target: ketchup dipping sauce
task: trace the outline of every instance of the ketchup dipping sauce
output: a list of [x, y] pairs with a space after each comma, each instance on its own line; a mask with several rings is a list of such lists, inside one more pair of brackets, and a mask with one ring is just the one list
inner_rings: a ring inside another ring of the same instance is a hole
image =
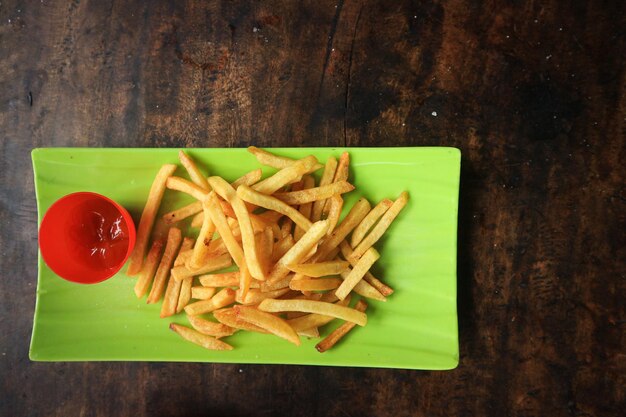
[[72, 282], [87, 284], [101, 282], [115, 275], [122, 267], [132, 251], [135, 241], [135, 226], [129, 213], [121, 206], [114, 201], [102, 195], [90, 192], [78, 192], [63, 197], [55, 202], [44, 215], [39, 231], [39, 245], [44, 262], [60, 277]]

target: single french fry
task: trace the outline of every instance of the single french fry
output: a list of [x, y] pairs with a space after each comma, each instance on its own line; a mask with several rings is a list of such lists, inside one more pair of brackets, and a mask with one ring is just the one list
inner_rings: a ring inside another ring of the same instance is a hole
[[196, 184], [181, 177], [172, 176], [167, 179], [166, 184], [167, 188], [185, 193], [191, 196], [200, 201], [202, 201], [209, 192]]
[[258, 250], [259, 259], [264, 275], [268, 275], [273, 264], [271, 262], [274, 239], [273, 234], [271, 227], [267, 227], [263, 232], [255, 235], [256, 243]]
[[218, 274], [209, 274], [200, 276], [199, 280], [202, 285], [208, 287], [235, 287], [239, 285], [240, 273], [239, 271], [235, 271]]
[[212, 336], [218, 338], [229, 336], [235, 333], [235, 329], [228, 326], [222, 323], [218, 323], [207, 320], [200, 317], [199, 316], [187, 315], [187, 317], [192, 327], [197, 331], [206, 335]]
[[306, 255], [317, 245], [319, 241], [326, 233], [328, 226], [328, 222], [324, 220], [315, 223], [311, 227], [302, 237], [299, 241], [294, 244], [277, 262], [268, 276], [268, 281], [272, 282], [277, 281], [289, 274], [288, 265], [296, 264], [304, 260]]
[[280, 170], [273, 175], [263, 180], [252, 186], [255, 191], [265, 194], [270, 195], [285, 186], [299, 180], [304, 175], [310, 172], [311, 169], [318, 163], [317, 159], [311, 155], [297, 161], [289, 166]]
[[[355, 327], [355, 323], [351, 322], [345, 322], [340, 326], [332, 332], [329, 335], [316, 345], [316, 349], [321, 353], [322, 353], [331, 348]], [[368, 306], [366, 302], [360, 299], [355, 306], [356, 311], [365, 312]]]
[[190, 225], [192, 227], [201, 227], [203, 223], [204, 215], [205, 214], [201, 211], [202, 212], [197, 213], [193, 218]]
[[181, 336], [181, 337], [206, 349], [213, 350], [233, 350], [232, 346], [222, 341], [210, 336], [201, 333], [193, 329], [173, 323], [170, 324], [170, 329], [174, 331]]
[[187, 314], [192, 315], [197, 315], [207, 313], [227, 306], [235, 302], [236, 292], [230, 288], [223, 288], [210, 299], [208, 300], [197, 301], [187, 305], [184, 309]]
[[293, 220], [298, 226], [306, 230], [310, 228], [312, 223], [297, 210], [283, 202], [273, 197], [258, 192], [247, 186], [243, 185], [237, 189], [237, 194], [242, 200], [261, 207], [279, 212]]
[[182, 150], [180, 150], [178, 155], [181, 163], [184, 166], [193, 182], [200, 187], [206, 191], [210, 191], [210, 188], [205, 175], [200, 171], [194, 160], [190, 157]]
[[259, 261], [254, 237], [254, 233], [248, 211], [245, 205], [239, 195], [239, 190], [248, 186], [242, 185], [235, 191], [226, 181], [219, 177], [210, 177], [208, 182], [219, 195], [230, 203], [236, 213], [241, 233], [243, 249], [248, 270], [251, 276], [259, 280], [264, 280], [266, 279]]
[[213, 312], [214, 317], [221, 323], [235, 329], [242, 330], [251, 331], [266, 334], [270, 333], [267, 330], [245, 321], [239, 318], [233, 308], [223, 309], [217, 310]]
[[[257, 159], [260, 164], [264, 165], [278, 169], [286, 168], [292, 165], [298, 161], [293, 159], [276, 155], [264, 150], [258, 148], [254, 146], [248, 147], [248, 151], [254, 155]], [[312, 167], [313, 171], [312, 172], [323, 167], [321, 164], [318, 163]]]
[[147, 201], [142, 213], [137, 231], [135, 245], [129, 259], [129, 266], [127, 271], [127, 275], [135, 275], [141, 271], [145, 256], [150, 235], [166, 186], [167, 179], [173, 174], [176, 169], [176, 165], [166, 164], [161, 167], [154, 180], [151, 186]]
[[[206, 259], [209, 253], [209, 248], [215, 229], [215, 225], [208, 213], [208, 209], [205, 203], [203, 203], [203, 214], [204, 212], [203, 223], [201, 229], [193, 249], [193, 252], [188, 265], [189, 269], [196, 269], [200, 268]], [[209, 195], [213, 194], [215, 193], [210, 192]]]
[[174, 259], [182, 240], [182, 234], [180, 229], [173, 227], [168, 231], [166, 246], [157, 269], [153, 283], [153, 284], [147, 299], [147, 303], [150, 304], [155, 303], [160, 300], [165, 288], [166, 280], [170, 277], [170, 272]]
[[[313, 206], [313, 201], [308, 203], [304, 203], [299, 206], [298, 210], [305, 218], [310, 219], [311, 214]], [[307, 190], [313, 188], [315, 185], [315, 181], [313, 177], [309, 175], [303, 176], [302, 182], [303, 186], [303, 190]], [[294, 233], [294, 238], [297, 242], [300, 238], [305, 232], [305, 230], [297, 226], [296, 227]]]
[[281, 193], [275, 193], [274, 197], [290, 205], [304, 204], [327, 199], [335, 195], [347, 193], [354, 190], [354, 186], [346, 181], [339, 181], [327, 185], [314, 188], [305, 189], [298, 191], [293, 191]]
[[244, 175], [231, 183], [231, 185], [235, 190], [242, 184], [246, 185], [251, 186], [259, 181], [262, 177], [262, 171], [260, 168], [249, 172]]
[[211, 287], [197, 286], [192, 286], [191, 289], [191, 298], [198, 300], [206, 300], [212, 298], [216, 291], [216, 289]]
[[366, 216], [370, 209], [370, 204], [365, 198], [361, 198], [356, 202], [343, 220], [330, 235], [321, 245], [316, 256], [317, 260], [322, 261], [328, 259], [330, 254], [361, 221]]
[[[344, 152], [340, 157], [336, 172], [332, 182], [335, 183], [345, 181], [347, 181], [349, 176], [349, 166], [350, 158], [348, 153]], [[326, 203], [323, 208], [322, 212], [322, 216], [328, 216], [330, 209], [329, 200], [326, 200]]]
[[[168, 317], [176, 313], [177, 304], [179, 299], [182, 283], [181, 281], [177, 281], [170, 275], [165, 292], [164, 299], [161, 308], [160, 317], [163, 318]], [[192, 248], [194, 241], [192, 238], [184, 238], [180, 247], [177, 258], [174, 262], [174, 267], [180, 257], [182, 252], [191, 248]]]
[[193, 275], [185, 278], [180, 281], [181, 285], [181, 289], [179, 295], [178, 304], [177, 302], [176, 312], [179, 313], [188, 305], [191, 300], [191, 290], [193, 283]]
[[186, 278], [205, 274], [226, 268], [232, 265], [232, 259], [229, 254], [224, 254], [213, 258], [209, 258], [203, 266], [196, 270], [188, 269], [185, 265], [172, 268], [171, 273], [173, 278], [179, 281]]
[[134, 287], [135, 295], [139, 298], [143, 297], [147, 292], [153, 280], [159, 261], [164, 242], [159, 240], [153, 242], [146, 260], [143, 265], [141, 273]]
[[356, 247], [360, 243], [367, 233], [392, 205], [393, 203], [390, 199], [383, 199], [372, 209], [354, 229], [352, 233], [350, 243], [351, 247]]
[[287, 265], [287, 268], [294, 272], [310, 277], [320, 277], [340, 274], [346, 270], [347, 270], [350, 264], [348, 261], [334, 260], [336, 261], [330, 261], [314, 263], [303, 264]]
[[360, 258], [363, 254], [379, 240], [400, 212], [406, 205], [409, 197], [407, 192], [402, 192], [398, 198], [381, 218], [379, 222], [374, 227], [354, 250], [352, 257], [356, 259]]
[[343, 152], [339, 159], [339, 163], [338, 163], [334, 178], [333, 177], [333, 182], [347, 181], [349, 177], [349, 171], [350, 157], [348, 152]]
[[259, 304], [263, 300], [269, 298], [277, 298], [289, 292], [290, 288], [282, 288], [277, 290], [269, 291], [263, 291], [256, 289], [251, 289], [247, 292], [245, 296], [240, 296], [239, 290], [237, 293], [236, 301], [244, 305], [254, 305]]
[[[297, 332], [307, 329], [315, 327], [319, 327], [329, 323], [335, 319], [335, 317], [328, 315], [318, 314], [312, 313], [314, 314], [306, 314], [302, 316], [287, 320], [288, 324]], [[347, 297], [345, 300], [336, 302], [336, 305], [344, 307], [348, 305], [350, 301], [350, 297]], [[323, 297], [320, 301], [328, 303], [335, 302], [331, 299], [326, 299]], [[331, 292], [326, 294], [332, 294]]]
[[344, 299], [348, 295], [374, 263], [379, 259], [380, 255], [374, 248], [369, 248], [346, 277], [339, 288], [335, 291], [335, 295], [340, 299]]
[[[327, 161], [319, 185], [320, 187], [328, 185], [332, 183], [334, 178], [338, 163], [336, 158], [330, 156]], [[313, 222], [321, 220], [322, 211], [326, 203], [326, 200], [317, 200], [313, 204], [312, 212], [310, 218]]]
[[[372, 273], [368, 271], [362, 279], [369, 284], [377, 290], [382, 296], [386, 297], [392, 294], [394, 291], [392, 288], [385, 284], [375, 277]], [[351, 255], [353, 251], [349, 244], [345, 241], [342, 241], [340, 245], [341, 252], [345, 259], [349, 260], [352, 259], [351, 263], [353, 267], [357, 262]], [[377, 298], [371, 296], [363, 295], [372, 298]], [[358, 285], [354, 288], [357, 289]]]
[[202, 206], [200, 201], [196, 201], [176, 210], [167, 213], [162, 217], [165, 223], [169, 225], [173, 224], [186, 218], [196, 214], [202, 211]]
[[258, 307], [261, 311], [272, 312], [299, 311], [330, 316], [353, 322], [363, 327], [367, 322], [367, 316], [363, 313], [348, 307], [341, 306], [334, 304], [320, 301], [306, 300], [288, 300], [266, 299], [261, 302]]
[[272, 253], [272, 264], [278, 261], [295, 243], [294, 239], [292, 235], [288, 235], [275, 243]]
[[277, 336], [282, 338], [298, 346], [299, 346], [301, 342], [297, 333], [288, 325], [286, 321], [270, 313], [258, 310], [256, 308], [236, 305], [234, 308], [238, 318], [262, 328]]
[[300, 291], [321, 291], [332, 290], [337, 288], [342, 284], [342, 280], [335, 278], [329, 278], [325, 279], [309, 279], [291, 280], [289, 286], [290, 289]]
[[[295, 293], [302, 293], [299, 295], [289, 296], [287, 294], [281, 298], [288, 299], [307, 299], [311, 300], [320, 301], [325, 294], [320, 292], [310, 292], [306, 296], [302, 291], [296, 290], [291, 290]], [[309, 315], [308, 313], [300, 312], [287, 312], [286, 317], [288, 320], [302, 316]], [[333, 319], [335, 318], [330, 318]]]
[[329, 223], [329, 227], [327, 232], [327, 236], [331, 234], [339, 221], [344, 202], [342, 197], [339, 195], [334, 195], [328, 199], [330, 200], [326, 204], [330, 207], [328, 214], [327, 219]]

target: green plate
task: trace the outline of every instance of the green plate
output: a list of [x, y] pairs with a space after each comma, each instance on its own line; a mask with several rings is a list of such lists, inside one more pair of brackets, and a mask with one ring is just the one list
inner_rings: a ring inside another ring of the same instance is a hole
[[[452, 148], [309, 148], [275, 149], [278, 154], [298, 158], [314, 153], [321, 162], [331, 155], [338, 157], [346, 149], [351, 155], [350, 179], [357, 188], [346, 198], [346, 206], [350, 208], [357, 198], [364, 196], [373, 204], [383, 198], [395, 199], [404, 189], [410, 192], [410, 202], [385, 235], [376, 245], [382, 255], [372, 271], [395, 290], [386, 303], [371, 301], [367, 325], [352, 332], [332, 350], [322, 354], [315, 351], [316, 340], [304, 339], [300, 348], [274, 336], [240, 332], [226, 340], [236, 348], [228, 352], [209, 351], [185, 341], [168, 329], [169, 322], [188, 323], [182, 313], [169, 319], [159, 319], [160, 303], [147, 306], [145, 298], [138, 300], [133, 293], [134, 280], [121, 273], [101, 284], [85, 285], [69, 283], [56, 276], [39, 257], [37, 299], [29, 358], [36, 361], [161, 361], [298, 364], [423, 369], [451, 369], [458, 365], [458, 338], [456, 304], [456, 244], [460, 157], [459, 150]], [[178, 162], [176, 149], [107, 149], [50, 148], [32, 150], [39, 220], [53, 202], [67, 193], [86, 191], [101, 193], [127, 207], [135, 219], [139, 217], [153, 179], [161, 164]], [[244, 149], [190, 149], [189, 153], [213, 174], [232, 180], [259, 166], [255, 158]], [[178, 193], [168, 192], [161, 208], [163, 213], [191, 201]], [[333, 323], [322, 330], [322, 335], [328, 334], [339, 323]], [[176, 175], [185, 175], [180, 168]]]

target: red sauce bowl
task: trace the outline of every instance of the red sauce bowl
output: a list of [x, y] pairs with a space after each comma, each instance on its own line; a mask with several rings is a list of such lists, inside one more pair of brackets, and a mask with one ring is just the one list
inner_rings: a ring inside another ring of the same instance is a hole
[[130, 255], [135, 244], [136, 232], [132, 218], [126, 209], [114, 201], [102, 195], [90, 192], [78, 192], [64, 196], [51, 205], [43, 217], [39, 231], [39, 245], [43, 259], [50, 269], [63, 279], [76, 283], [89, 284], [101, 282], [115, 275], [122, 267]]

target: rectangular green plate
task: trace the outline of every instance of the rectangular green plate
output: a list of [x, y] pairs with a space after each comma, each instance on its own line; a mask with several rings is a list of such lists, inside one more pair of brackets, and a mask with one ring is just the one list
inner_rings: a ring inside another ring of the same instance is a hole
[[[456, 304], [456, 244], [460, 159], [460, 152], [453, 148], [304, 148], [274, 149], [279, 154], [298, 159], [312, 153], [322, 162], [332, 155], [338, 157], [345, 149], [351, 156], [350, 180], [357, 188], [347, 196], [345, 206], [350, 207], [362, 195], [373, 204], [384, 198], [395, 199], [404, 189], [410, 192], [410, 202], [377, 245], [381, 256], [372, 271], [396, 290], [386, 303], [371, 301], [366, 327], [357, 328], [332, 350], [322, 354], [315, 351], [316, 340], [304, 339], [300, 348], [274, 336], [240, 332], [226, 340], [236, 348], [229, 352], [209, 351], [185, 341], [168, 329], [169, 322], [188, 323], [182, 313], [169, 319], [159, 319], [160, 304], [146, 305], [145, 298], [138, 300], [133, 293], [134, 280], [121, 273], [100, 284], [82, 285], [66, 282], [55, 275], [39, 257], [37, 299], [29, 358], [36, 361], [168, 361], [355, 366], [418, 369], [451, 369], [458, 365], [458, 338]], [[112, 149], [49, 148], [32, 150], [39, 220], [53, 202], [66, 194], [79, 191], [92, 191], [108, 196], [128, 208], [136, 221], [139, 217], [153, 179], [161, 164], [178, 162], [176, 149]], [[213, 174], [232, 180], [259, 166], [255, 158], [244, 149], [190, 149], [188, 153]], [[168, 211], [192, 200], [178, 193], [167, 192], [160, 211]], [[333, 323], [324, 328], [322, 334], [328, 334], [339, 323]], [[177, 175], [186, 175], [180, 167]]]

